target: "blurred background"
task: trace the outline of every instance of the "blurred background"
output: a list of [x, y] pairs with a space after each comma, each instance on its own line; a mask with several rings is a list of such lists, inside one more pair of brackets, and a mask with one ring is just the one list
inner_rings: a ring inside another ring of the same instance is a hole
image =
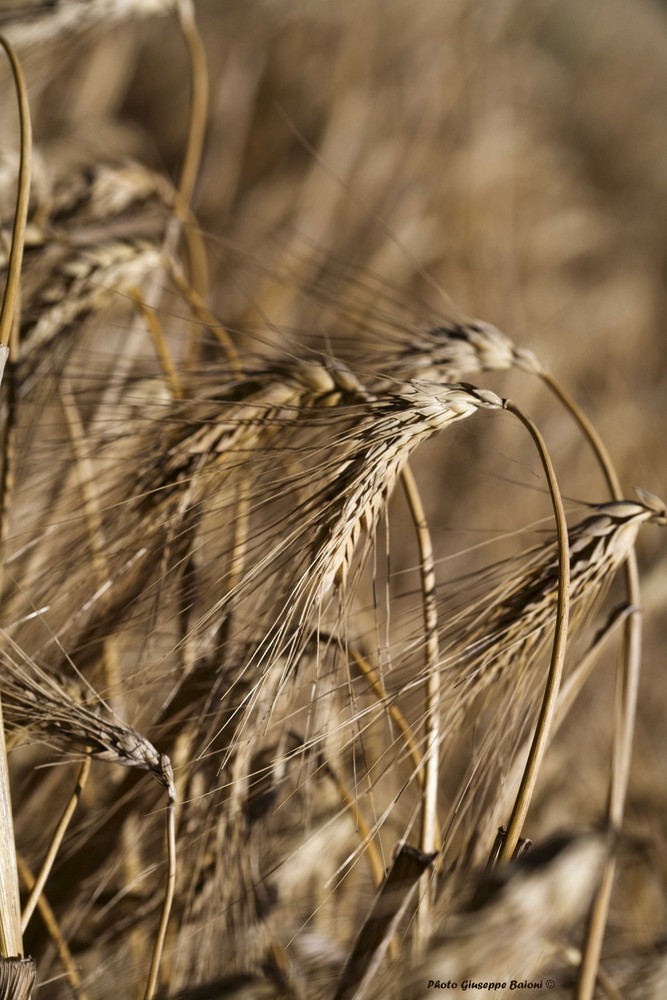
[[[246, 349], [279, 354], [304, 343], [347, 355], [365, 351], [364, 322], [347, 318], [361, 307], [378, 321], [374, 344], [404, 316], [472, 315], [495, 324], [554, 370], [591, 417], [615, 459], [629, 497], [635, 484], [666, 497], [667, 359], [667, 5], [659, 0], [377, 0], [197, 0], [195, 6], [209, 61], [212, 100], [203, 163], [193, 202], [207, 246], [211, 273], [209, 305]], [[34, 118], [36, 190], [48, 193], [83, 166], [131, 158], [175, 179], [181, 163], [189, 97], [187, 56], [167, 4], [133, 3], [126, 19], [108, 2], [109, 18], [79, 31], [54, 29], [59, 6], [0, 1], [0, 24], [23, 58]], [[667, 819], [664, 652], [667, 575], [663, 537], [650, 527], [640, 537], [639, 552], [646, 606], [645, 659], [627, 827], [651, 843], [651, 865], [623, 872], [613, 899], [613, 948], [652, 944], [667, 932]], [[480, 426], [462, 428], [445, 444], [423, 448], [416, 466], [439, 551], [448, 554], [548, 515], [541, 472], [526, 439], [507, 419], [480, 418]], [[606, 800], [616, 654], [600, 665], [547, 760], [531, 825], [531, 837], [574, 822], [588, 826], [601, 818]], [[539, 424], [553, 452], [563, 491], [572, 502], [606, 500], [603, 482], [571, 424], [535, 380], [505, 374], [485, 377], [482, 383], [514, 398]], [[2, 70], [2, 217], [10, 216], [15, 159], [13, 96]], [[413, 565], [415, 552], [392, 549], [393, 568]], [[467, 570], [488, 558], [472, 554]]]

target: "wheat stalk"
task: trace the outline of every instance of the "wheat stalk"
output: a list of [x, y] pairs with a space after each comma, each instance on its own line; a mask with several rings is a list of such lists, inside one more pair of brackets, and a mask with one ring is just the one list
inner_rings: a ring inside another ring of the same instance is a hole
[[[0, 702], [0, 818], [2, 825], [0, 892], [0, 975], [4, 979], [3, 990], [25, 998], [29, 995], [35, 976], [35, 966], [32, 960], [22, 958], [22, 942], [16, 857], [3, 714]], [[19, 292], [20, 274], [30, 190], [32, 133], [26, 86], [18, 60], [11, 46], [4, 37], [0, 36], [0, 43], [9, 59], [18, 101], [21, 141], [20, 164], [17, 198], [7, 276], [0, 313], [0, 349], [4, 370], [9, 344], [15, 350], [15, 316]], [[8, 409], [3, 436], [2, 467], [0, 474], [0, 557], [4, 562], [7, 531], [7, 511], [13, 476], [13, 373], [10, 362], [8, 386]]]
[[[463, 373], [516, 367], [539, 376], [574, 418], [591, 447], [601, 468], [613, 499], [622, 501], [623, 492], [612, 461], [602, 439], [590, 421], [553, 374], [543, 367], [532, 353], [516, 347], [506, 335], [485, 323], [447, 324], [433, 329], [395, 362], [396, 367], [405, 371], [416, 355], [418, 364], [428, 365], [432, 378], [461, 377]], [[640, 591], [637, 562], [634, 550], [630, 550], [625, 561], [625, 574], [628, 603], [636, 609], [626, 620], [625, 651], [617, 682], [618, 716], [620, 721], [615, 733], [608, 811], [610, 829], [619, 829], [622, 824], [628, 782], [637, 704], [641, 651]], [[603, 871], [603, 877], [589, 923], [578, 987], [578, 1000], [590, 1000], [593, 994], [615, 870], [615, 859], [611, 856]]]

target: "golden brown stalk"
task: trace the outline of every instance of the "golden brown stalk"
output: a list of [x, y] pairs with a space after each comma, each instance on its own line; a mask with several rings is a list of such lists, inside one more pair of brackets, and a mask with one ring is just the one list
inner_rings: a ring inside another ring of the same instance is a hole
[[4, 735], [4, 719], [0, 705], [0, 732], [2, 736], [0, 747], [0, 841], [1, 845], [0, 856], [0, 966], [4, 964], [4, 959], [21, 956], [23, 952], [20, 919], [20, 907], [14, 838], [14, 827], [12, 809], [9, 794], [9, 777]]
[[190, 61], [191, 87], [190, 117], [184, 157], [178, 189], [179, 198], [183, 205], [189, 206], [191, 201], [200, 166], [207, 122], [209, 82], [206, 55], [201, 36], [197, 28], [193, 0], [175, 0], [179, 25], [186, 44]]
[[539, 452], [547, 478], [555, 513], [558, 539], [558, 570], [555, 625], [551, 661], [541, 708], [526, 765], [513, 810], [508, 823], [506, 835], [499, 857], [499, 861], [508, 861], [513, 857], [519, 842], [537, 780], [539, 769], [547, 748], [551, 726], [556, 707], [564, 665], [568, 629], [570, 598], [570, 556], [567, 526], [563, 504], [551, 460], [542, 437], [534, 423], [512, 404], [508, 402], [507, 409], [519, 418], [531, 435]]
[[27, 89], [20, 64], [9, 42], [0, 34], [0, 43], [9, 60], [17, 95], [20, 125], [20, 159], [16, 205], [12, 233], [7, 275], [0, 314], [0, 348], [7, 348], [10, 342], [18, 298], [31, 184], [32, 131]]
[[[435, 571], [433, 545], [425, 512], [418, 487], [410, 466], [406, 463], [401, 473], [402, 484], [417, 534], [420, 558], [419, 562], [422, 592], [426, 685], [425, 710], [424, 714], [425, 734], [423, 800], [420, 833], [420, 849], [426, 856], [440, 850], [440, 838], [438, 812], [439, 784], [439, 755], [441, 739], [441, 680], [439, 659], [438, 617], [435, 593]], [[427, 871], [422, 879], [422, 889], [419, 902], [419, 933], [423, 943], [427, 942], [430, 932], [431, 904], [436, 885]]]
[[[35, 973], [34, 963], [8, 963], [7, 959], [17, 959], [23, 954], [15, 844], [2, 706], [0, 701], [0, 976], [7, 979], [2, 987], [11, 995], [8, 982], [15, 979], [15, 994], [28, 997]], [[0, 382], [7, 357], [7, 349], [10, 342], [15, 351], [14, 330], [30, 190], [32, 136], [27, 91], [20, 65], [10, 44], [0, 35], [0, 43], [9, 60], [17, 94], [19, 111], [21, 143], [18, 190], [7, 276], [0, 313]], [[10, 497], [13, 482], [14, 378], [10, 368], [8, 387], [8, 405], [5, 419], [0, 476], [0, 562], [4, 565]]]
[[399, 706], [391, 699], [384, 686], [380, 677], [356, 648], [352, 646], [350, 651], [356, 665], [363, 675], [368, 681], [376, 697], [383, 706], [398, 729], [411, 759], [420, 784], [424, 785], [424, 777], [423, 758], [409, 723]]
[[145, 319], [149, 329], [155, 350], [174, 399], [183, 399], [183, 392], [178, 375], [168, 345], [164, 330], [160, 323], [155, 310], [149, 307], [144, 303], [139, 289], [133, 288], [130, 294]]
[[165, 894], [157, 933], [152, 954], [148, 977], [144, 994], [144, 1000], [152, 1000], [157, 986], [160, 968], [176, 886], [176, 811], [175, 806], [176, 798], [171, 767], [167, 759], [163, 755], [162, 766], [168, 769], [164, 772], [169, 775], [168, 790], [168, 800], [166, 814], [166, 850], [167, 866]]

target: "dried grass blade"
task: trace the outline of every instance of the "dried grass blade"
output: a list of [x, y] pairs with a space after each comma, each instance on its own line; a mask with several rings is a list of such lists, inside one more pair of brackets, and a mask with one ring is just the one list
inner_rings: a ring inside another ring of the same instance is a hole
[[366, 995], [375, 974], [386, 953], [393, 936], [417, 889], [420, 881], [432, 866], [435, 854], [428, 855], [406, 844], [400, 844], [392, 864], [376, 897], [370, 913], [360, 930], [347, 960], [334, 995], [334, 1000], [360, 1000]]

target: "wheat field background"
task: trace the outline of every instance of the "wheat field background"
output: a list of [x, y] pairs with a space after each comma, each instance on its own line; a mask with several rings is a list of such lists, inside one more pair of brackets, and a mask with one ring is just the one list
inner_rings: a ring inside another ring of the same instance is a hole
[[[3, 465], [2, 695], [23, 903], [78, 779], [83, 786], [23, 942], [38, 967], [34, 999], [127, 997], [340, 1000], [456, 995], [463, 981], [543, 983], [541, 988], [470, 987], [469, 996], [659, 998], [667, 994], [667, 829], [664, 650], [667, 579], [663, 533], [649, 522], [637, 538], [645, 636], [623, 833], [605, 820], [614, 745], [618, 748], [622, 621], [592, 661], [586, 650], [628, 602], [622, 567], [641, 521], [664, 523], [664, 506], [633, 487], [666, 497], [667, 6], [658, 0], [500, 0], [295, 0], [195, 0], [194, 5], [155, 0], [0, 0], [0, 28], [24, 66], [33, 124], [33, 183], [22, 280], [19, 341], [3, 389]], [[506, 826], [548, 671], [557, 593], [556, 530], [543, 467], [524, 427], [500, 403], [508, 397], [536, 422], [549, 446], [571, 527], [571, 624], [564, 683], [573, 696], [561, 706], [523, 831], [534, 847], [508, 866], [486, 867], [498, 826]], [[190, 117], [190, 68], [176, 10], [195, 13], [208, 64], [206, 136], [189, 209], [178, 195]], [[8, 69], [2, 66], [0, 198], [5, 274], [18, 168], [15, 98]], [[542, 364], [577, 400], [609, 448], [628, 504], [616, 507], [583, 434], [544, 382]], [[597, 973], [587, 994], [579, 971], [595, 889], [611, 856], [616, 874]], [[154, 985], [146, 987], [169, 879], [164, 826], [173, 818], [176, 846], [175, 892]], [[419, 543], [411, 475], [435, 555], [431, 583]]]

